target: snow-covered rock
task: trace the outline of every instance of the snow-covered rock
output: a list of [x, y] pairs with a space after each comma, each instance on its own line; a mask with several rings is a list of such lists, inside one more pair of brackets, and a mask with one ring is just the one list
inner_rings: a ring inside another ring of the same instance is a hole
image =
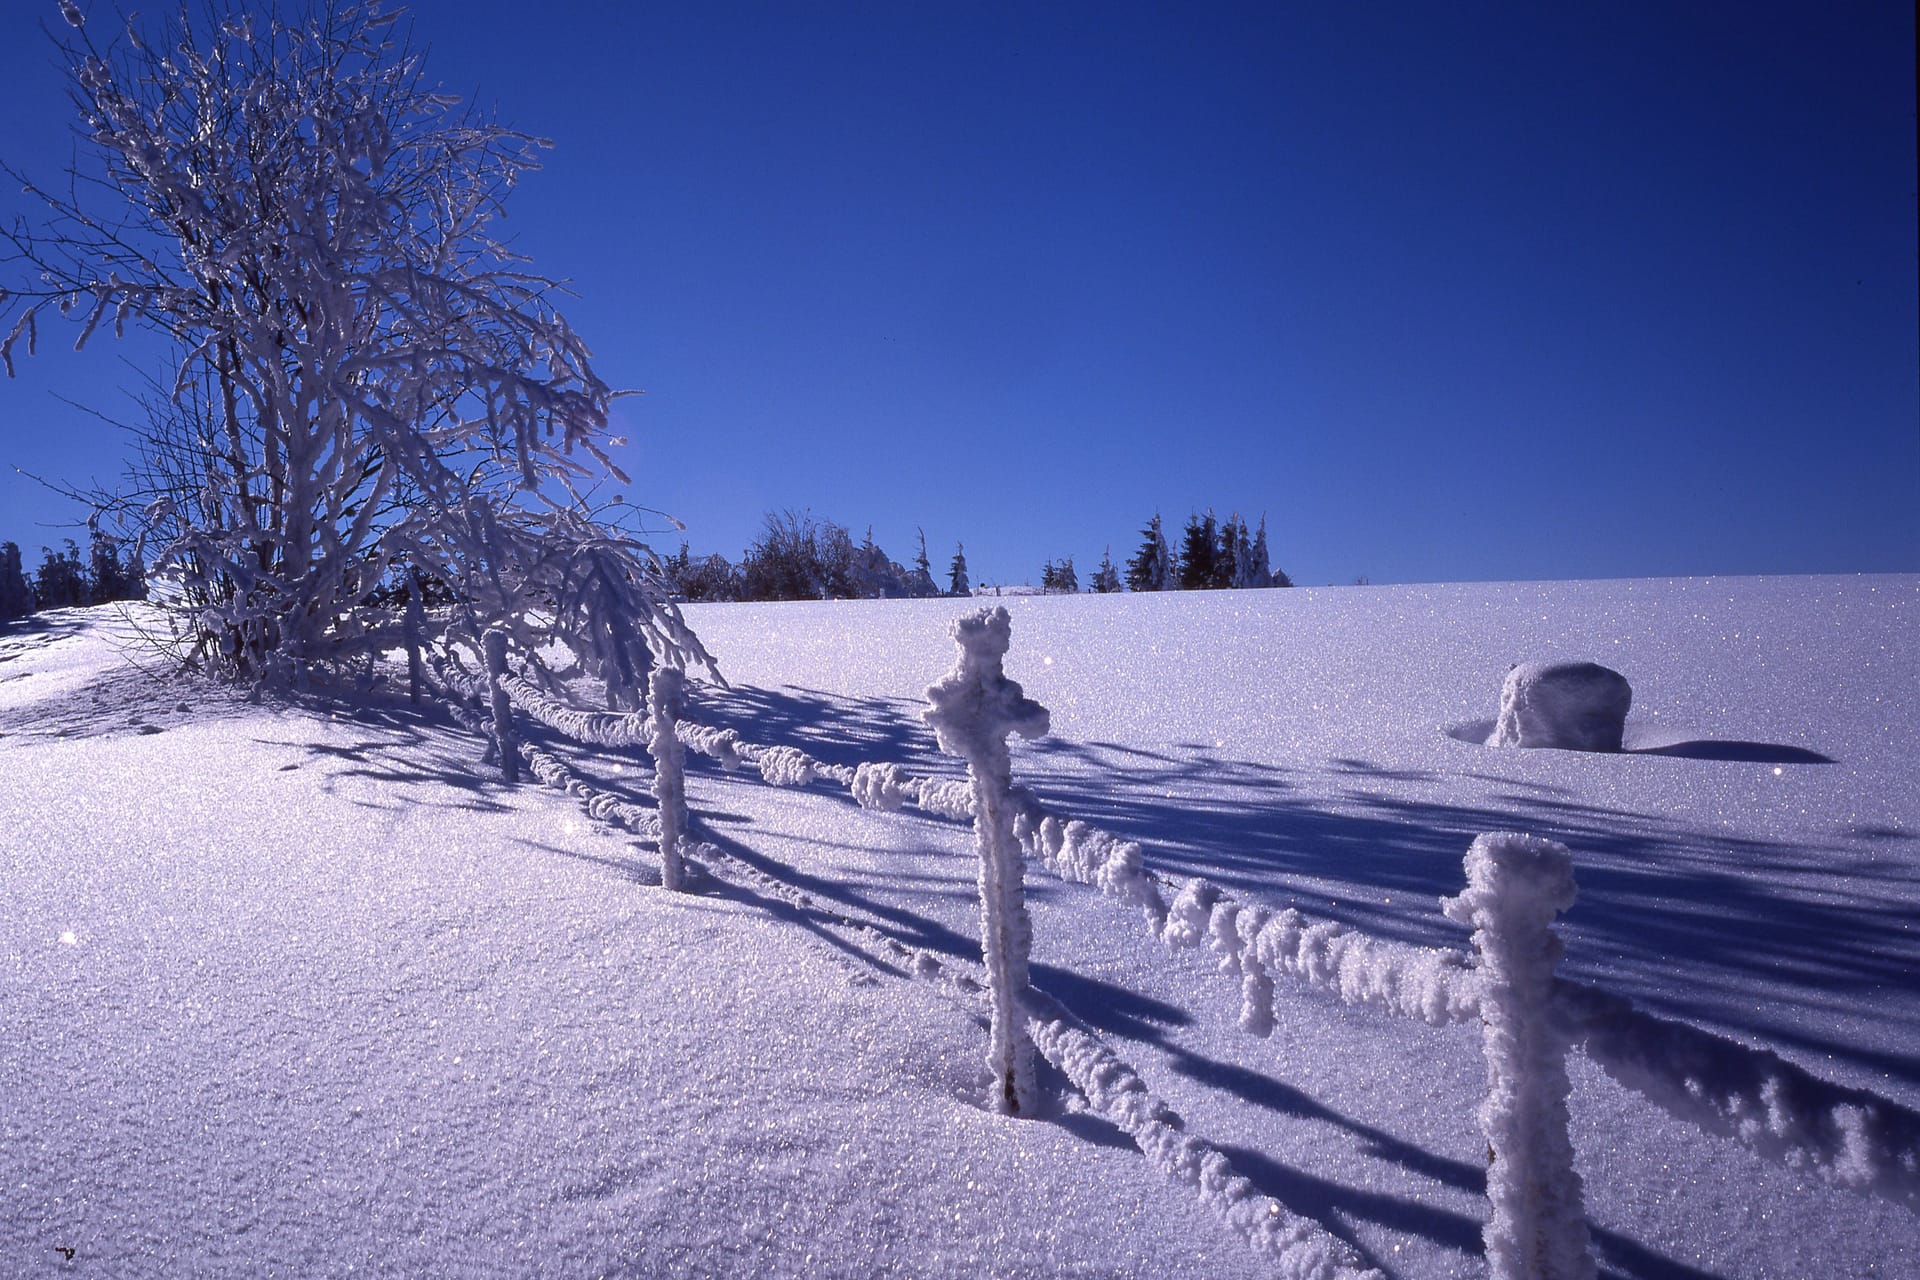
[[1632, 701], [1631, 684], [1618, 672], [1592, 662], [1519, 663], [1508, 672], [1502, 691], [1499, 715], [1489, 746], [1547, 747], [1599, 752], [1617, 752], [1621, 749], [1626, 716]]

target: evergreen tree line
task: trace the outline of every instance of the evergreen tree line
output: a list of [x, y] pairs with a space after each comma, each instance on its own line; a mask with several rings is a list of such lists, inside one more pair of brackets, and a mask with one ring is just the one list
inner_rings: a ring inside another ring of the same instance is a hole
[[[1271, 565], [1264, 516], [1255, 531], [1236, 513], [1221, 523], [1210, 508], [1202, 515], [1189, 516], [1177, 554], [1168, 544], [1159, 513], [1141, 531], [1142, 543], [1121, 574], [1112, 561], [1109, 547], [1087, 586], [1092, 592], [1147, 591], [1292, 587], [1290, 576]], [[1044, 591], [1070, 593], [1082, 590], [1072, 557], [1060, 562], [1046, 561], [1041, 584]]]
[[[970, 595], [973, 590], [963, 546], [958, 544], [944, 574], [936, 578], [922, 531], [911, 564], [902, 566], [875, 543], [870, 527], [858, 542], [846, 526], [791, 509], [767, 513], [760, 534], [735, 564], [719, 553], [695, 558], [685, 542], [663, 565], [679, 597], [693, 602], [911, 598]], [[1221, 522], [1211, 509], [1189, 517], [1177, 553], [1168, 543], [1157, 512], [1141, 532], [1142, 544], [1123, 571], [1114, 565], [1109, 548], [1085, 586], [1095, 592], [1292, 587], [1290, 576], [1271, 565], [1264, 516], [1255, 529], [1236, 513]], [[1073, 557], [1043, 565], [1041, 587], [1048, 593], [1079, 593], [1083, 588]]]
[[719, 553], [694, 558], [685, 542], [662, 566], [679, 596], [690, 602], [917, 598], [972, 593], [963, 546], [957, 545], [941, 582], [936, 579], [923, 532], [918, 535], [917, 550], [909, 566], [894, 560], [875, 542], [870, 527], [858, 543], [844, 525], [789, 510], [767, 513], [760, 534], [735, 564]]
[[73, 539], [65, 539], [62, 551], [44, 547], [42, 564], [30, 580], [26, 575], [20, 548], [13, 542], [0, 543], [0, 621], [21, 618], [40, 610], [144, 599], [146, 591], [143, 570], [131, 547], [103, 533], [95, 533], [85, 559]]

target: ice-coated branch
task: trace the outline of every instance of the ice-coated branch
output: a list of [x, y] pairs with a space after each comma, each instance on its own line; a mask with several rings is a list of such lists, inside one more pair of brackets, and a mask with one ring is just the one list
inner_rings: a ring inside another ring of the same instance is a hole
[[1550, 925], [1576, 899], [1571, 856], [1565, 845], [1517, 833], [1487, 833], [1477, 838], [1466, 855], [1467, 889], [1442, 904], [1447, 917], [1474, 930], [1473, 942], [1480, 956], [1481, 1010], [1489, 1092], [1479, 1112], [1491, 1158], [1487, 1182], [1491, 1216], [1484, 1233], [1492, 1280], [1592, 1280], [1596, 1276], [1569, 1130], [1567, 1043], [1553, 1019], [1554, 969], [1565, 949]]
[[988, 1063], [993, 1078], [989, 1105], [1006, 1114], [1031, 1114], [1034, 1103], [1032, 1044], [1025, 1029], [1023, 1001], [1029, 989], [1028, 960], [1032, 929], [1025, 905], [1021, 850], [1015, 837], [1008, 733], [1036, 738], [1048, 732], [1049, 712], [1004, 675], [1003, 660], [1010, 646], [1010, 618], [1004, 607], [993, 606], [953, 621], [949, 631], [960, 651], [956, 667], [926, 692], [930, 706], [922, 712], [943, 751], [966, 759], [972, 787], [982, 913], [982, 947], [989, 988], [990, 1032]]
[[662, 863], [662, 884], [667, 890], [681, 890], [683, 878], [680, 843], [687, 826], [682, 747], [675, 733], [675, 723], [681, 713], [684, 694], [684, 676], [678, 669], [662, 666], [651, 671], [649, 686], [653, 732], [648, 747], [655, 764], [654, 790], [658, 806], [660, 827], [659, 846]]

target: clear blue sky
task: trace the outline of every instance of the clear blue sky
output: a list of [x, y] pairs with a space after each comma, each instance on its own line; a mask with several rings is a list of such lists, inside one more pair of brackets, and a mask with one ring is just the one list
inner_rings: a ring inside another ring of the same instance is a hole
[[[976, 581], [1037, 579], [1044, 558], [1125, 559], [1156, 508], [1176, 528], [1193, 509], [1267, 516], [1275, 560], [1302, 583], [1920, 569], [1920, 331], [1917, 327], [1914, 21], [1910, 4], [1234, 5], [835, 3], [560, 5], [434, 0], [413, 7], [434, 76], [559, 145], [511, 205], [518, 246], [580, 293], [569, 312], [611, 383], [646, 390], [620, 409], [636, 499], [682, 518], [694, 549], [738, 554], [770, 507], [806, 508], [874, 535], [903, 562], [922, 526], [938, 568], [964, 539]], [[138, 344], [98, 341], [78, 358], [56, 328], [0, 395], [0, 533], [36, 553], [74, 513], [10, 471], [111, 476], [119, 440], [50, 396], [57, 389], [112, 412]], [[55, 4], [0, 0], [0, 155], [41, 175], [65, 166], [67, 107], [35, 25]]]

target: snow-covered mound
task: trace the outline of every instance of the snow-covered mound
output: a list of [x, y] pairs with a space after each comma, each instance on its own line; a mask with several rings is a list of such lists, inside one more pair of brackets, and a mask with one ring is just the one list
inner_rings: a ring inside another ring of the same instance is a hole
[[[687, 799], [714, 866], [684, 895], [659, 889], [657, 854], [537, 785], [501, 786], [468, 731], [380, 696], [307, 707], [252, 705], [128, 666], [99, 610], [0, 633], [0, 1018], [0, 1256], [22, 1276], [1273, 1275], [1274, 1266], [1052, 1073], [1042, 1119], [1002, 1119], [983, 1106], [981, 1009], [919, 973], [980, 974], [971, 830], [899, 802], [905, 774], [957, 778], [920, 716], [925, 688], [955, 661], [946, 625], [970, 600], [696, 607], [689, 615], [738, 688], [689, 699], [713, 741], [786, 745], [864, 782], [874, 809], [823, 779], [798, 789], [688, 753]], [[1920, 579], [1886, 577], [1489, 585], [1013, 599], [1008, 673], [1052, 713], [1049, 737], [1012, 746], [1014, 781], [1137, 847], [1146, 868], [1423, 947], [1467, 945], [1439, 899], [1463, 893], [1466, 847], [1482, 831], [1523, 829], [1571, 848], [1577, 885], [1560, 973], [1784, 1057], [1820, 1077], [1920, 1108], [1920, 800], [1909, 774], [1920, 753]], [[1240, 980], [1203, 947], [1168, 955], [1128, 903], [1029, 867], [1034, 981], [1176, 1113], [1182, 1133], [1389, 1276], [1483, 1276], [1485, 1066], [1477, 1028], [1408, 1023], [1280, 983], [1265, 1039], [1240, 1028]], [[1568, 1060], [1574, 1150], [1601, 1274], [1626, 1277], [1912, 1276], [1920, 1222], [1908, 1208], [1830, 1188], [1671, 1118], [1575, 1054]], [[1456, 739], [1510, 665], [1539, 653], [1588, 653], [1632, 679], [1636, 704], [1622, 755], [1488, 751]], [[643, 750], [566, 748], [581, 779], [649, 805], [653, 778]]]
[[1621, 750], [1632, 694], [1630, 683], [1620, 673], [1592, 662], [1520, 663], [1508, 672], [1502, 686], [1499, 718], [1488, 745], [1528, 748], [1551, 748], [1611, 752]]

